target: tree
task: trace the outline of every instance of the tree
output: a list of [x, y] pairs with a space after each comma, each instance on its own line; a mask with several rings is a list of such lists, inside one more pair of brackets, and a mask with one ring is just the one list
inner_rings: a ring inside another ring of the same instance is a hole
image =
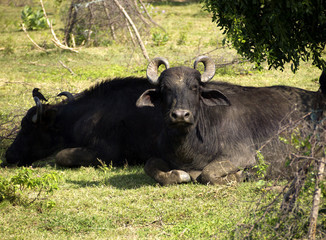
[[233, 1], [225, 0], [202, 0], [205, 9], [213, 14], [213, 20], [226, 34], [226, 40], [231, 42], [240, 55], [247, 57], [250, 61], [255, 62], [259, 67], [263, 61], [267, 61], [269, 67], [283, 70], [285, 63], [291, 63], [291, 68], [294, 73], [297, 70], [300, 60], [305, 61], [312, 60], [312, 64], [322, 69], [326, 69], [326, 62], [322, 58], [322, 53], [326, 44], [326, 4], [325, 0], [237, 0]]

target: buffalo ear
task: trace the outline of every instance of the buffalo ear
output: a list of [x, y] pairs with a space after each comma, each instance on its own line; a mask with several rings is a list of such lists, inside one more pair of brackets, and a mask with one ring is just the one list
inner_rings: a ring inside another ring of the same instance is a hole
[[231, 104], [228, 98], [221, 92], [217, 90], [206, 89], [202, 89], [201, 94], [201, 100], [205, 105], [210, 106], [230, 106]]
[[158, 100], [160, 95], [159, 90], [155, 89], [148, 89], [139, 97], [136, 103], [136, 106], [139, 107], [146, 107], [144, 106], [154, 107], [154, 103]]

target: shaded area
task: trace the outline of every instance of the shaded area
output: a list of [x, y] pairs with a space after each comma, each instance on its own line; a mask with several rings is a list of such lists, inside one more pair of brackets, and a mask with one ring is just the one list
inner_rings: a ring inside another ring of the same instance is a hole
[[71, 179], [66, 180], [67, 183], [72, 184], [73, 184], [75, 188], [93, 187], [104, 186], [108, 186], [110, 185], [116, 188], [121, 189], [136, 189], [144, 186], [155, 185], [157, 184], [149, 177], [143, 172], [126, 174], [125, 175], [122, 171], [121, 174], [117, 174], [113, 176], [108, 176], [111, 174], [104, 175], [98, 180], [69, 180]]

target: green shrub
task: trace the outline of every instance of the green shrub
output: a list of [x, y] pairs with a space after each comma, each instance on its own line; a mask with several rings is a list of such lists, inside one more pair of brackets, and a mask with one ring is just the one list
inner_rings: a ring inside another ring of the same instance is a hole
[[[44, 199], [46, 198], [40, 198], [48, 194], [53, 193], [54, 190], [58, 189], [58, 182], [60, 178], [59, 174], [54, 171], [47, 173], [42, 176], [37, 174], [37, 173], [34, 169], [30, 168], [22, 167], [24, 168], [18, 169], [17, 174], [10, 178], [6, 178], [0, 175], [0, 202], [7, 200], [13, 204], [28, 206], [35, 202], [37, 200]], [[51, 201], [49, 201], [51, 207], [55, 204]]]
[[23, 22], [27, 29], [28, 30], [38, 30], [45, 29], [48, 27], [47, 22], [45, 16], [44, 18], [43, 10], [37, 10], [36, 12], [32, 10], [32, 8], [28, 6], [25, 6], [21, 13], [21, 18]]
[[152, 39], [154, 43], [155, 46], [163, 46], [168, 42], [169, 38], [168, 34], [167, 33], [157, 32], [159, 31], [152, 33]]
[[269, 165], [265, 162], [265, 159], [263, 155], [260, 151], [257, 151], [256, 156], [257, 154], [257, 164], [252, 168], [256, 170], [256, 173], [259, 178], [264, 178], [266, 175], [267, 169]]

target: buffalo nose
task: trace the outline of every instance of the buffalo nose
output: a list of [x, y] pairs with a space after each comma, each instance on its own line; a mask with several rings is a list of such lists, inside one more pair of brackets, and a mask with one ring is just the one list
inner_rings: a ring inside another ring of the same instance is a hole
[[180, 122], [184, 121], [188, 122], [191, 118], [192, 115], [190, 111], [188, 110], [181, 109], [177, 109], [173, 111], [172, 111], [170, 115], [170, 116], [172, 120], [173, 121]]

